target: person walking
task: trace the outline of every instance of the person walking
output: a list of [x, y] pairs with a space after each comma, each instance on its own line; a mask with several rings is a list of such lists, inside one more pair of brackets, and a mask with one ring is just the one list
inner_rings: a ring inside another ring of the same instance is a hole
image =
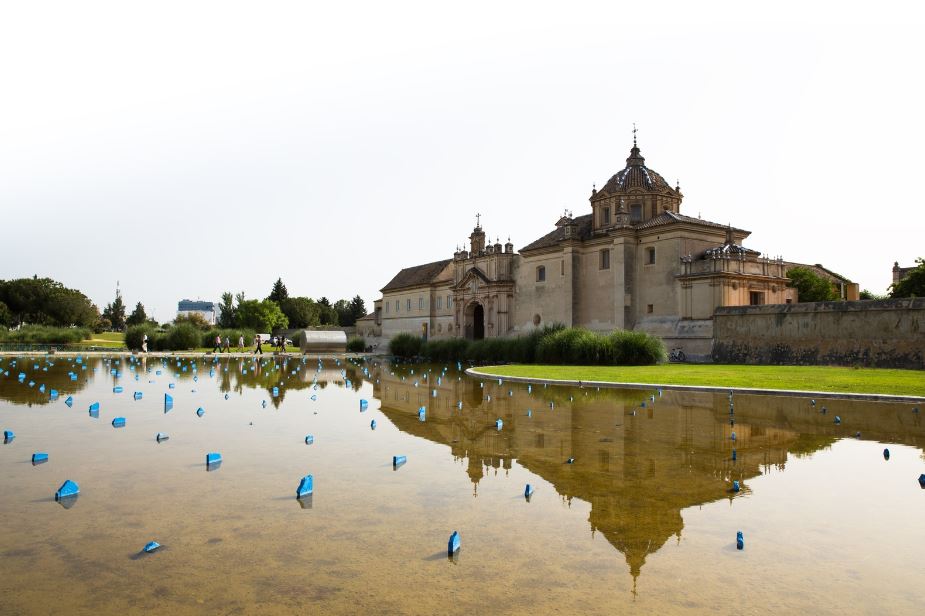
[[262, 355], [263, 353], [261, 343], [261, 338], [259, 334], [255, 336], [255, 348], [254, 355], [258, 354]]
[[230, 338], [227, 334], [224, 339], [224, 349], [223, 347], [224, 352], [229, 353], [230, 353]]
[[147, 334], [143, 334], [142, 350], [145, 354], [146, 353], [148, 352], [148, 338]]
[[213, 351], [213, 353], [220, 353], [221, 351], [221, 347], [222, 343], [220, 335], [216, 335], [215, 340], [215, 345]]
[[243, 352], [243, 350], [245, 346], [245, 342], [243, 334], [239, 336], [239, 342], [238, 340], [239, 346], [239, 352]]

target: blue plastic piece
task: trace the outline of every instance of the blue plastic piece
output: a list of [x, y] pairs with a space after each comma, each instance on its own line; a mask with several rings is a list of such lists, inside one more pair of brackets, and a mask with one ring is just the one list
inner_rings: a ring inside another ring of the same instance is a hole
[[278, 397], [279, 393], [279, 391], [278, 387], [274, 386], [272, 389], [272, 396], [274, 397]]
[[134, 400], [137, 400], [135, 401], [142, 399], [143, 395], [143, 393], [139, 391], [135, 391], [133, 395]]
[[376, 420], [372, 420], [370, 424], [370, 428], [375, 431], [377, 424]]
[[199, 407], [196, 411], [196, 415], [200, 417], [202, 417], [204, 414], [204, 409], [201, 407]]
[[306, 445], [310, 445], [313, 444], [314, 440], [314, 436], [312, 435], [306, 435], [304, 441]]
[[739, 492], [740, 490], [740, 484], [738, 480], [734, 480], [733, 482], [733, 486], [732, 488], [733, 492]]
[[527, 417], [532, 417], [532, 410], [530, 410], [528, 409], [527, 413]]
[[173, 408], [173, 399], [171, 395], [165, 393], [164, 398], [164, 407], [165, 413]]
[[224, 399], [227, 400], [229, 399], [229, 394], [227, 393], [224, 394]]
[[310, 474], [302, 478], [297, 489], [297, 493], [296, 495], [299, 499], [305, 496], [313, 494], [313, 476]]
[[41, 393], [44, 393], [46, 388], [44, 384], [41, 384], [38, 391]]
[[733, 431], [732, 430], [730, 437], [731, 440], [735, 441], [737, 440], [736, 433]]
[[448, 556], [452, 556], [460, 550], [461, 544], [460, 536], [458, 531], [453, 531], [449, 538], [448, 543]]
[[732, 460], [735, 461], [737, 460], [737, 454], [736, 449], [733, 449], [732, 452]]
[[206, 462], [207, 466], [219, 464], [222, 462], [222, 457], [220, 453], [216, 453], [207, 453], [206, 458]]
[[393, 467], [399, 467], [407, 462], [407, 457], [403, 455], [393, 456]]
[[169, 435], [165, 434], [167, 433], [158, 432], [155, 438], [158, 443], [169, 439]]
[[79, 487], [77, 483], [71, 480], [66, 480], [56, 492], [55, 495], [55, 500], [59, 501], [66, 498], [71, 498], [77, 496], [79, 493]]
[[840, 424], [841, 422], [841, 417], [836, 415], [834, 421], [835, 424]]
[[171, 389], [175, 389], [175, 383], [170, 383], [169, 385], [168, 383], [168, 388]]
[[890, 456], [890, 452], [888, 448], [885, 448], [883, 451], [883, 456], [885, 460], [889, 460]]
[[925, 473], [924, 473], [919, 476], [919, 481], [920, 485], [924, 490], [925, 488]]
[[125, 426], [126, 424], [126, 419], [123, 417], [117, 417], [112, 420], [112, 426], [116, 428], [120, 428]]
[[524, 495], [528, 500], [532, 495], [534, 492], [534, 488], [530, 485], [532, 484], [526, 484]]
[[113, 393], [122, 393], [123, 391], [123, 387], [121, 386], [116, 386], [114, 387], [113, 388]]
[[155, 551], [161, 547], [161, 545], [155, 541], [152, 541], [144, 546], [143, 551], [146, 553], [151, 553]]
[[426, 420], [426, 410], [423, 406], [418, 409], [418, 415], [419, 421], [423, 421], [422, 422]]
[[368, 401], [365, 399], [361, 399], [360, 402], [360, 408], [361, 412], [366, 410], [368, 407]]
[[100, 406], [99, 402], [94, 402], [89, 406], [89, 410], [91, 413], [95, 411], [98, 412], [100, 408]]
[[53, 399], [57, 398], [59, 394], [57, 390], [55, 389], [51, 389], [49, 394], [51, 399]]
[[737, 533], [736, 540], [736, 546], [738, 550], [743, 550], [744, 548], [744, 537], [742, 531], [738, 531]]
[[503, 421], [500, 417], [499, 419], [497, 419], [495, 423], [496, 429], [500, 431], [502, 429], [503, 425]]
[[31, 460], [33, 465], [41, 464], [48, 461], [48, 457], [49, 457], [47, 453], [39, 452], [34, 452]]
[[15, 436], [14, 432], [10, 430], [5, 430], [3, 434], [5, 442], [9, 442], [13, 440]]

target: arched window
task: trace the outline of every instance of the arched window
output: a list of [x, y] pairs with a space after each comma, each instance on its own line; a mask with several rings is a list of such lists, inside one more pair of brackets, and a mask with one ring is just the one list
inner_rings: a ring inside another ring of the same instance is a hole
[[546, 279], [546, 271], [545, 266], [537, 266], [536, 271], [536, 282], [544, 282]]

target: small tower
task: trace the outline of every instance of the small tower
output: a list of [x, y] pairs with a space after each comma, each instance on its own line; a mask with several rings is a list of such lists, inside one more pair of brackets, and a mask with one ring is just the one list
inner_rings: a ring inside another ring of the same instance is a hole
[[470, 251], [473, 257], [483, 253], [485, 250], [485, 234], [480, 225], [480, 214], [477, 214], [477, 223], [470, 237]]

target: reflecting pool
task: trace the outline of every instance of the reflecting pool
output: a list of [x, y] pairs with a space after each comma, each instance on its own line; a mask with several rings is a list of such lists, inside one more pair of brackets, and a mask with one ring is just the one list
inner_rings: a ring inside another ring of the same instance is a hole
[[[712, 393], [551, 387], [469, 378], [456, 367], [349, 362], [332, 358], [82, 358], [51, 356], [0, 358], [0, 428], [16, 435], [0, 447], [0, 613], [23, 614], [167, 611], [174, 613], [540, 613], [591, 614], [636, 609], [647, 612], [922, 613], [925, 493], [917, 479], [925, 470], [925, 429], [915, 404], [765, 396], [733, 395]], [[79, 497], [55, 502], [55, 492], [68, 478], [79, 484]], [[295, 492], [306, 474], [313, 476], [313, 495], [299, 500]], [[461, 551], [448, 559], [447, 540], [455, 529], [461, 536]], [[221, 466], [205, 466], [210, 451], [222, 454]], [[47, 463], [31, 463], [35, 452], [48, 453]], [[163, 546], [150, 554], [141, 549], [152, 540]], [[736, 532], [743, 532], [745, 548], [736, 550]], [[391, 461], [400, 454], [408, 460], [396, 468]]]

